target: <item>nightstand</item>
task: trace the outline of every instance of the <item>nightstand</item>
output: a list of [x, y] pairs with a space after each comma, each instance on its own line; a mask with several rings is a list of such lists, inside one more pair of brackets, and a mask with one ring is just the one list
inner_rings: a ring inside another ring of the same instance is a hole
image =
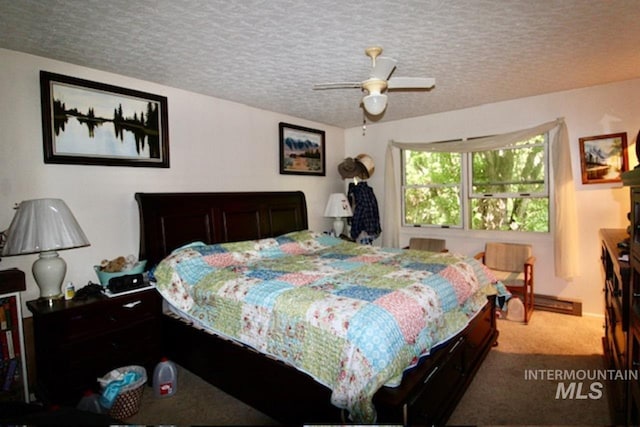
[[160, 295], [154, 288], [115, 297], [97, 296], [82, 300], [56, 300], [51, 302], [46, 300], [35, 300], [27, 302], [27, 306], [33, 314], [33, 321], [37, 375], [36, 396], [45, 403], [75, 405], [87, 389], [97, 390], [97, 379], [113, 369], [130, 365], [143, 365], [147, 370], [148, 379], [152, 375], [154, 366], [161, 359], [161, 330], [162, 300]]

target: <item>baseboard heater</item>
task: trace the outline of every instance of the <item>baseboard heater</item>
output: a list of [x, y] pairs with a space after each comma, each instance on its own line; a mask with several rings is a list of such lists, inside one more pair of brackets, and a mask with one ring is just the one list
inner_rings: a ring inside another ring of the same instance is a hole
[[582, 316], [582, 303], [578, 300], [553, 296], [535, 294], [534, 303], [534, 308], [545, 311], [549, 311], [572, 315], [578, 316]]

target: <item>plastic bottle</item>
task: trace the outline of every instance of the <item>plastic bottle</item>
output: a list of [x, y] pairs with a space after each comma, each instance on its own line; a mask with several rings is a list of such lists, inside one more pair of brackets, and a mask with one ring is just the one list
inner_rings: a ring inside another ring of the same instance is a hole
[[75, 288], [72, 282], [68, 282], [65, 286], [64, 291], [64, 296], [65, 300], [70, 300], [74, 298], [75, 294]]
[[100, 395], [96, 394], [92, 390], [87, 390], [82, 397], [77, 405], [77, 409], [81, 410], [100, 414], [106, 410], [101, 405], [99, 401]]
[[154, 394], [157, 397], [161, 398], [173, 396], [177, 391], [177, 369], [174, 363], [170, 361], [164, 356], [156, 366], [154, 370], [153, 382]]

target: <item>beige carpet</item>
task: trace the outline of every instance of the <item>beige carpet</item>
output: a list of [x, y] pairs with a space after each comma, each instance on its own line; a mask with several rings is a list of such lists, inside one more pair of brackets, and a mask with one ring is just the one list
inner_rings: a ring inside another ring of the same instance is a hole
[[449, 420], [454, 425], [610, 425], [606, 389], [599, 399], [586, 398], [594, 381], [585, 380], [580, 394], [576, 392], [573, 399], [556, 399], [558, 383], [562, 382], [569, 388], [569, 381], [525, 379], [525, 371], [538, 370], [559, 370], [577, 373], [604, 369], [602, 342], [604, 318], [586, 316], [578, 317], [535, 310], [528, 325], [502, 320], [497, 324], [500, 332], [499, 343], [488, 355], [477, 375]]
[[155, 398], [152, 388], [146, 386], [139, 412], [125, 421], [130, 424], [145, 425], [172, 425], [183, 426], [194, 425], [211, 426], [234, 425], [278, 425], [275, 421], [258, 411], [223, 392], [178, 365], [178, 389], [173, 396], [166, 398]]
[[[466, 394], [449, 420], [449, 425], [610, 425], [606, 393], [600, 399], [555, 399], [559, 381], [524, 380], [525, 371], [547, 369], [568, 371], [603, 369], [601, 338], [603, 318], [570, 316], [540, 311], [535, 311], [528, 326], [504, 320], [499, 321], [500, 338], [498, 346], [492, 349]], [[139, 413], [125, 421], [134, 424], [156, 425], [160, 424], [187, 425], [275, 425], [274, 421], [263, 414], [227, 395], [180, 367], [177, 393], [170, 398], [156, 399], [151, 389], [146, 387]], [[588, 395], [591, 381], [587, 381], [580, 395]]]

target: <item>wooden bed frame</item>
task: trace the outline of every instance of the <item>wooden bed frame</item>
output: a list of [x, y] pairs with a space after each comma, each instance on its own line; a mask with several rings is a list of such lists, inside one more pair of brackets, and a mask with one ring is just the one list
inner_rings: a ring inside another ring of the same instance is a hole
[[[164, 353], [185, 368], [228, 393], [283, 423], [296, 425], [318, 423], [345, 423], [345, 412], [330, 403], [330, 390], [299, 370], [249, 348], [200, 330], [173, 316], [163, 316]], [[175, 248], [193, 241], [202, 241], [209, 244], [271, 237], [308, 228], [305, 195], [301, 192], [242, 192], [238, 193], [137, 193], [135, 197], [139, 205], [141, 238], [139, 258], [148, 260], [148, 266], [154, 266]], [[422, 359], [418, 366], [405, 373], [402, 384], [396, 388], [382, 387], [374, 397], [379, 423], [392, 423], [408, 425], [444, 424], [453, 411], [486, 355], [497, 340], [494, 298], [489, 298], [484, 308], [462, 332]]]

